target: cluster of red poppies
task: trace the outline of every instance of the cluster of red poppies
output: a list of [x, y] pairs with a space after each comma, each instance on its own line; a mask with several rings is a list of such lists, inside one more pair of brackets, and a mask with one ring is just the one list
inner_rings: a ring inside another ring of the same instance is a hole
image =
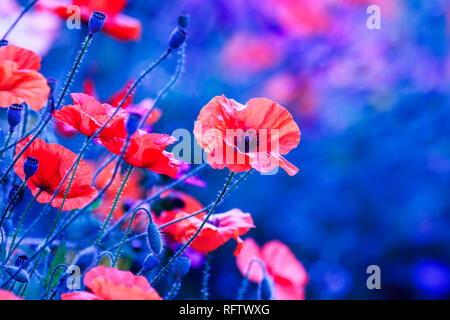
[[[252, 99], [244, 105], [223, 96], [217, 96], [202, 108], [195, 125], [194, 134], [199, 144], [208, 155], [209, 166], [220, 169], [227, 167], [232, 173], [253, 170], [266, 173], [279, 166], [290, 175], [296, 174], [298, 169], [282, 157], [297, 146], [300, 140], [300, 130], [289, 112], [277, 103], [265, 98]], [[255, 227], [251, 215], [237, 208], [210, 216], [205, 212], [190, 216], [204, 209], [203, 205], [191, 196], [176, 190], [168, 190], [160, 195], [161, 199], [177, 199], [182, 205], [162, 209], [157, 213], [153, 210], [153, 221], [160, 226], [178, 220], [165, 229], [167, 238], [175, 243], [183, 244], [195, 235], [190, 248], [202, 254], [213, 251], [233, 238], [238, 242], [236, 250], [237, 264], [243, 275], [257, 282], [269, 275], [275, 286], [275, 297], [281, 299], [302, 299], [308, 277], [301, 264], [284, 244], [276, 241], [269, 242], [261, 250], [251, 238], [243, 241], [240, 237]], [[131, 130], [130, 119], [136, 115], [132, 110], [132, 95], [124, 101], [126, 90], [111, 98], [109, 103], [102, 103], [96, 98], [92, 83], [87, 83], [85, 93], [71, 93], [73, 103], [51, 113], [60, 131], [67, 127], [88, 137], [96, 136], [96, 141], [119, 158], [134, 167], [145, 169], [176, 179], [184, 164], [164, 149], [178, 141], [173, 136], [145, 131], [135, 124]], [[90, 165], [82, 158], [70, 183], [65, 177], [77, 159], [77, 155], [63, 146], [28, 136], [17, 144], [14, 169], [40, 203], [47, 203], [64, 211], [84, 208], [94, 199], [109, 180], [113, 179], [99, 206], [95, 211], [104, 215], [114, 198], [122, 177], [113, 175], [116, 162], [112, 162], [101, 171], [94, 183]], [[0, 107], [7, 108], [14, 104], [26, 103], [37, 112], [46, 104], [51, 91], [46, 79], [39, 73], [41, 57], [28, 50], [9, 45], [0, 48]], [[62, 299], [160, 299], [159, 295], [150, 285], [146, 278], [113, 268], [99, 266], [89, 270], [84, 277], [84, 285], [92, 291], [62, 294]], [[120, 14], [126, 1], [105, 2], [104, 12], [108, 15], [103, 31], [119, 39], [137, 38], [140, 34], [140, 24]], [[147, 196], [139, 185], [142, 172], [134, 170], [120, 198], [129, 197], [136, 201]], [[66, 14], [67, 5], [54, 4], [50, 1], [39, 1], [40, 7], [52, 10], [62, 16]], [[91, 12], [90, 1], [74, 0], [73, 4], [80, 6], [83, 20], [87, 21]], [[39, 165], [34, 174], [29, 176], [24, 168], [25, 162], [32, 157]], [[145, 216], [134, 220], [134, 230], [138, 231], [149, 222]], [[260, 274], [249, 266], [257, 259], [267, 267]], [[277, 133], [268, 136], [264, 144], [258, 132], [271, 130]], [[118, 220], [126, 213], [122, 207], [114, 212], [113, 219]], [[0, 299], [15, 298], [10, 292], [0, 291]], [[160, 112], [154, 115], [155, 110], [151, 114], [149, 125], [161, 116]], [[230, 139], [228, 134], [229, 130], [242, 133]], [[239, 163], [234, 161], [239, 157], [244, 160]], [[203, 221], [209, 217], [208, 223], [203, 226]], [[154, 195], [159, 190], [151, 190]], [[233, 159], [226, 158], [230, 153]]]

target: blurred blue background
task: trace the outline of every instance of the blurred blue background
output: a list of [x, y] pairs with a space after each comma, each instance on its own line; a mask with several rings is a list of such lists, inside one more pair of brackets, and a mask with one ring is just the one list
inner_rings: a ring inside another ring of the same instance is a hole
[[[212, 97], [223, 94], [242, 103], [253, 97], [265, 96], [274, 99], [291, 111], [302, 132], [301, 143], [286, 158], [301, 170], [293, 178], [281, 171], [275, 176], [252, 175], [221, 206], [219, 212], [236, 207], [252, 214], [257, 227], [248, 234], [261, 244], [277, 238], [289, 246], [308, 271], [311, 279], [306, 292], [306, 299], [450, 298], [450, 110], [448, 101], [450, 60], [448, 49], [450, 6], [446, 0], [409, 1], [379, 0], [290, 1], [282, 0], [258, 1], [221, 0], [213, 1], [192, 0], [176, 1], [132, 0], [123, 13], [141, 20], [143, 38], [137, 42], [118, 42], [103, 34], [96, 37], [77, 76], [72, 92], [82, 91], [82, 81], [87, 78], [94, 79], [100, 99], [106, 100], [162, 53], [179, 14], [186, 12], [191, 15], [183, 75], [171, 92], [161, 101], [162, 117], [154, 126], [154, 132], [169, 133], [178, 128], [192, 129], [199, 111]], [[43, 57], [42, 72], [45, 76], [63, 80], [79, 45], [82, 30], [68, 30], [62, 22]], [[241, 278], [232, 253], [235, 243], [229, 243], [214, 255], [212, 276], [213, 298], [234, 298]], [[176, 55], [172, 56], [146, 80], [136, 93], [136, 101], [154, 97], [170, 78], [176, 66]], [[227, 172], [208, 169], [200, 176], [209, 184], [206, 189], [187, 186], [181, 188], [206, 204], [213, 200]], [[381, 290], [368, 290], [366, 268], [374, 264], [381, 267]], [[381, 29], [370, 30], [365, 24], [370, 15], [365, 11], [371, 3], [381, 7]], [[183, 292], [182, 298], [198, 294], [200, 273], [197, 269]], [[78, 150], [84, 138], [77, 136], [70, 140], [57, 138], [73, 150]], [[291, 9], [293, 17], [274, 14], [282, 9]]]

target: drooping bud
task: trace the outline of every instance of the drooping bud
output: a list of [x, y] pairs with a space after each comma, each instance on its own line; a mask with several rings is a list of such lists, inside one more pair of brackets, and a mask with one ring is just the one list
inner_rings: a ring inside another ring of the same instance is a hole
[[89, 269], [94, 266], [97, 261], [99, 254], [98, 250], [95, 246], [91, 246], [81, 251], [75, 256], [73, 264], [74, 265], [78, 266], [80, 268], [80, 272], [82, 273], [86, 270]]
[[[5, 269], [9, 276], [13, 278], [15, 280], [21, 283], [28, 283], [29, 281], [29, 275], [27, 271], [19, 267], [13, 266], [5, 266]], [[19, 270], [20, 268], [20, 272]]]
[[[8, 193], [8, 202], [11, 202], [14, 197], [14, 200], [11, 206], [12, 207], [14, 208], [15, 207], [21, 202], [24, 196], [24, 189], [19, 186], [21, 185], [12, 185]], [[18, 194], [17, 195], [17, 196], [14, 195]]]
[[25, 265], [29, 259], [28, 258], [26, 255], [20, 255], [22, 256], [18, 256], [15, 261], [14, 265], [17, 267], [21, 267]]
[[181, 14], [178, 19], [178, 24], [182, 29], [186, 29], [190, 18], [189, 14], [185, 13]]
[[269, 281], [268, 277], [264, 277], [259, 284], [258, 291], [258, 299], [261, 300], [271, 300], [273, 295], [272, 292], [272, 286], [270, 280]]
[[24, 108], [23, 104], [13, 104], [8, 108], [7, 113], [7, 118], [10, 128], [10, 132], [13, 132], [16, 126], [21, 122]]
[[142, 266], [142, 272], [144, 272], [145, 273], [150, 271], [156, 267], [160, 263], [160, 259], [153, 253], [151, 252], [145, 259]]
[[24, 167], [23, 167], [25, 175], [25, 178], [28, 179], [34, 175], [38, 169], [39, 165], [39, 163], [38, 159], [31, 157], [27, 157], [24, 162]]
[[184, 42], [187, 36], [187, 33], [183, 29], [178, 26], [177, 26], [172, 33], [169, 39], [169, 47], [172, 49], [176, 49], [180, 47]]
[[92, 36], [96, 33], [102, 30], [104, 23], [105, 23], [106, 15], [101, 12], [97, 11], [92, 12], [92, 13], [88, 23], [89, 31], [90, 36]]
[[183, 277], [189, 272], [191, 264], [191, 262], [189, 258], [185, 256], [179, 256], [175, 261], [172, 266], [173, 266], [173, 271], [178, 278], [182, 278]]
[[138, 130], [142, 117], [139, 113], [132, 112], [130, 113], [126, 123], [126, 130], [128, 134], [128, 136], [131, 136]]
[[1, 40], [0, 41], [0, 47], [7, 46], [8, 46], [9, 42], [8, 44], [8, 40], [4, 39], [3, 39]]
[[149, 248], [151, 249], [153, 253], [159, 256], [161, 254], [163, 246], [161, 235], [161, 234], [157, 225], [153, 223], [149, 223], [147, 230], [147, 240]]

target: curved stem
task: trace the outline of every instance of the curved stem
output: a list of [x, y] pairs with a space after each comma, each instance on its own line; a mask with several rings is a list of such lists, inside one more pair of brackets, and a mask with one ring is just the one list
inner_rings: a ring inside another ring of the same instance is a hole
[[[179, 222], [193, 217], [199, 214], [209, 210], [213, 205], [213, 202], [208, 205], [200, 210], [183, 217], [176, 219], [164, 224], [160, 225], [159, 228], [160, 230], [165, 228], [171, 225]], [[225, 194], [224, 197], [228, 195], [230, 193], [243, 181], [254, 171], [250, 170], [249, 170], [233, 183], [228, 189]], [[139, 234], [130, 238], [126, 240], [126, 243], [133, 241], [133, 240], [141, 238], [146, 236], [146, 232]], [[115, 249], [120, 245], [117, 244], [107, 250], [111, 251]]]
[[198, 235], [201, 231], [211, 216], [214, 212], [216, 207], [223, 197], [234, 175], [234, 172], [230, 172], [229, 176], [225, 185], [205, 218], [200, 226], [194, 234], [177, 252], [170, 260], [162, 270], [158, 273], [156, 277], [152, 280], [151, 285], [154, 285], [165, 272], [167, 271], [170, 266], [177, 258], [193, 241]]
[[114, 257], [114, 259], [112, 263], [112, 267], [114, 267], [122, 251], [131, 228], [137, 212], [140, 210], [144, 210], [147, 214], [149, 218], [150, 223], [153, 223], [151, 213], [145, 208], [141, 208], [143, 207], [136, 209], [133, 213], [126, 231], [119, 245], [119, 248], [116, 253]]
[[52, 272], [51, 276], [49, 280], [48, 285], [45, 291], [44, 297], [45, 299], [49, 299], [50, 298], [49, 295], [52, 288], [52, 284], [54, 280], [54, 278], [57, 273], [58, 269], [62, 268], [66, 269], [68, 268], [66, 264], [60, 264], [56, 265]]
[[95, 181], [100, 173], [112, 162], [118, 157], [117, 155], [113, 155], [110, 159], [105, 162], [97, 171], [94, 175], [92, 181], [93, 179], [93, 183], [95, 183]]

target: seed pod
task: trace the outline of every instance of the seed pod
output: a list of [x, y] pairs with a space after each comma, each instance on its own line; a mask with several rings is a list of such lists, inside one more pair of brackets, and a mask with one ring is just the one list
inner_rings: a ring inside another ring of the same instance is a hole
[[147, 239], [148, 245], [152, 252], [159, 256], [162, 252], [163, 245], [162, 242], [161, 234], [158, 227], [154, 223], [150, 223], [148, 226], [147, 231]]
[[27, 157], [24, 162], [24, 167], [23, 167], [25, 175], [25, 178], [28, 179], [34, 175], [38, 169], [39, 165], [39, 163], [38, 159], [31, 157]]
[[27, 271], [23, 269], [20, 269], [20, 271], [18, 273], [19, 267], [13, 266], [5, 266], [6, 271], [10, 277], [11, 277], [15, 280], [21, 283], [28, 283], [29, 281], [29, 275]]
[[191, 262], [189, 258], [185, 256], [179, 256], [173, 264], [173, 272], [175, 273], [177, 277], [181, 278], [185, 276], [189, 271], [190, 270]]
[[160, 260], [152, 251], [145, 259], [142, 266], [142, 272], [146, 273], [147, 272], [148, 272], [155, 268], [160, 262]]
[[8, 123], [10, 127], [10, 132], [13, 132], [16, 126], [21, 122], [24, 106], [23, 104], [13, 104], [8, 108], [7, 113], [7, 117]]
[[89, 33], [91, 36], [100, 31], [101, 31], [104, 25], [106, 17], [106, 15], [101, 12], [97, 11], [93, 11], [91, 15], [88, 24], [89, 29]]
[[22, 256], [18, 256], [15, 261], [14, 265], [17, 267], [21, 267], [26, 264], [28, 260], [29, 260], [27, 256], [25, 255], [20, 255]]
[[1, 40], [0, 41], [0, 47], [7, 46], [8, 46], [9, 42], [8, 44], [8, 40], [4, 39], [3, 39]]
[[91, 268], [97, 261], [99, 254], [98, 250], [95, 246], [91, 246], [81, 251], [75, 256], [73, 264], [74, 265], [78, 266], [80, 268], [80, 272], [82, 273], [86, 270]]
[[184, 42], [187, 36], [187, 34], [182, 28], [178, 27], [176, 27], [172, 33], [169, 40], [169, 45], [171, 49], [176, 49], [180, 47]]

